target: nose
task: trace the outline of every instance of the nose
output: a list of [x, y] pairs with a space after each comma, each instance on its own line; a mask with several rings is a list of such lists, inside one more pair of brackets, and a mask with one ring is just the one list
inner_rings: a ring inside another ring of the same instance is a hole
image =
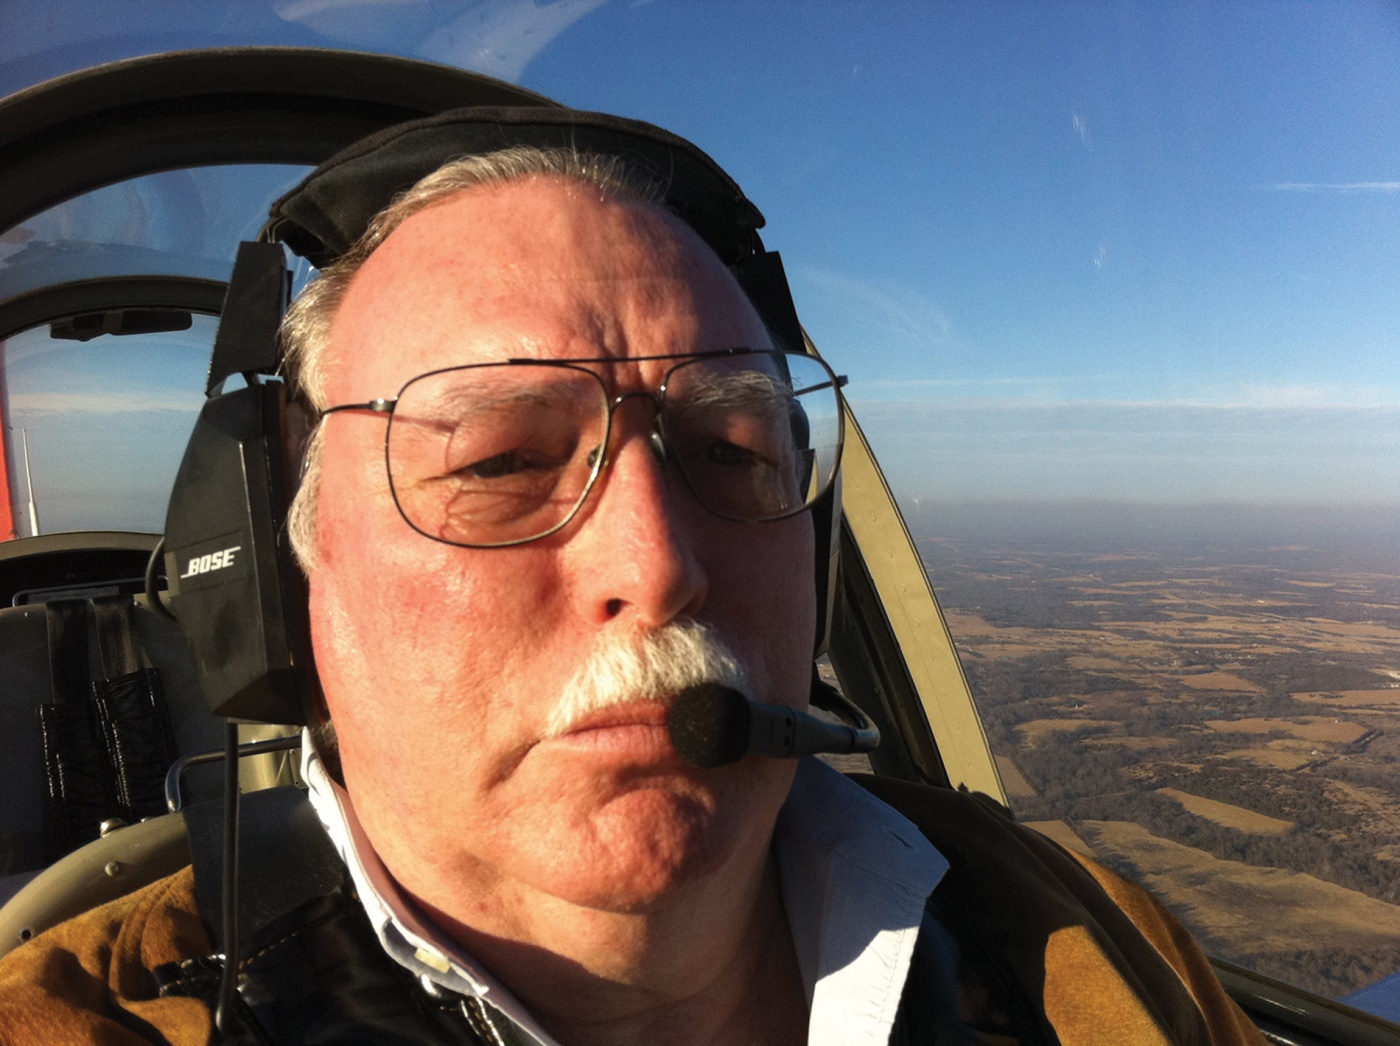
[[655, 629], [677, 618], [697, 614], [705, 600], [709, 583], [698, 552], [704, 520], [700, 511], [668, 475], [664, 449], [652, 428], [640, 433], [635, 426], [625, 426], [623, 437], [615, 440], [610, 462], [590, 500], [592, 504], [567, 546], [576, 601], [583, 616], [597, 627], [615, 623], [634, 625], [639, 630]]
[[621, 409], [629, 400], [634, 400], [651, 407], [653, 418], [652, 428], [648, 431], [647, 438], [650, 446], [659, 461], [664, 463], [666, 458], [666, 447], [659, 428], [661, 411], [661, 403], [656, 393], [638, 391], [622, 394], [612, 401], [610, 412], [616, 426], [621, 427], [622, 418]]

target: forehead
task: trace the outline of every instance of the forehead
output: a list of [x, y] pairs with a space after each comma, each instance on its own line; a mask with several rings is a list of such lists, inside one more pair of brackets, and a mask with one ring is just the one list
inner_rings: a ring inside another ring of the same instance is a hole
[[692, 230], [661, 208], [644, 202], [602, 197], [597, 190], [556, 178], [534, 178], [466, 190], [407, 219], [370, 257], [356, 275], [333, 320], [326, 371], [333, 401], [384, 395], [418, 373], [442, 367], [514, 357], [620, 358], [768, 344], [761, 322], [726, 268]]

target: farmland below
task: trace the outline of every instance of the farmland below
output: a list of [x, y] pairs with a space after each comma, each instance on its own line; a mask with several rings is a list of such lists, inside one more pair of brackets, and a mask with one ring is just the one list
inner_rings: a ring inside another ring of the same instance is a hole
[[1175, 910], [1215, 955], [1328, 996], [1341, 997], [1400, 969], [1400, 564], [1374, 557], [1348, 567], [1343, 550], [1248, 542], [1085, 548], [1063, 543], [972, 534], [921, 538], [915, 537], [940, 599], [1017, 817], [1147, 885]]

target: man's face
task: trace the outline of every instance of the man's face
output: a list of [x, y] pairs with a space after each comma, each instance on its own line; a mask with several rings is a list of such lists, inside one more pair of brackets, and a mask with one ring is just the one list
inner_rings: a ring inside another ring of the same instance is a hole
[[[356, 411], [327, 418], [311, 600], [315, 650], [350, 792], [369, 839], [398, 880], [432, 910], [467, 925], [490, 923], [532, 892], [603, 910], [643, 911], [738, 858], [760, 859], [791, 780], [793, 764], [760, 758], [705, 772], [682, 764], [665, 737], [663, 704], [651, 702], [554, 738], [545, 735], [560, 689], [603, 639], [630, 637], [689, 619], [709, 625], [740, 659], [760, 701], [804, 705], [814, 624], [812, 524], [808, 515], [767, 523], [730, 523], [706, 512], [649, 448], [650, 407], [628, 399], [615, 420], [610, 465], [578, 516], [554, 536], [513, 548], [469, 549], [436, 542], [410, 529], [395, 507], [384, 468], [385, 417]], [[598, 200], [598, 193], [549, 178], [465, 191], [407, 221], [386, 240], [356, 276], [332, 325], [327, 374], [332, 404], [391, 396], [413, 376], [444, 367], [510, 358], [605, 358], [611, 394], [655, 390], [668, 364], [628, 358], [770, 344], [760, 321], [726, 271], [689, 229], [653, 206]]]

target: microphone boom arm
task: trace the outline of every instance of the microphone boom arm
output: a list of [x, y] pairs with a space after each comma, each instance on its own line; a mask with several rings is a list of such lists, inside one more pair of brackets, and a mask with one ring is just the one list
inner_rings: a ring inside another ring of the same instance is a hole
[[816, 754], [845, 754], [872, 751], [880, 742], [879, 730], [863, 711], [829, 685], [814, 679], [812, 703], [844, 720], [835, 724], [804, 710], [752, 701], [736, 690], [717, 684], [706, 684], [685, 690], [675, 701], [668, 718], [668, 732], [678, 753], [691, 764], [708, 768], [730, 764], [748, 756], [792, 758]]

